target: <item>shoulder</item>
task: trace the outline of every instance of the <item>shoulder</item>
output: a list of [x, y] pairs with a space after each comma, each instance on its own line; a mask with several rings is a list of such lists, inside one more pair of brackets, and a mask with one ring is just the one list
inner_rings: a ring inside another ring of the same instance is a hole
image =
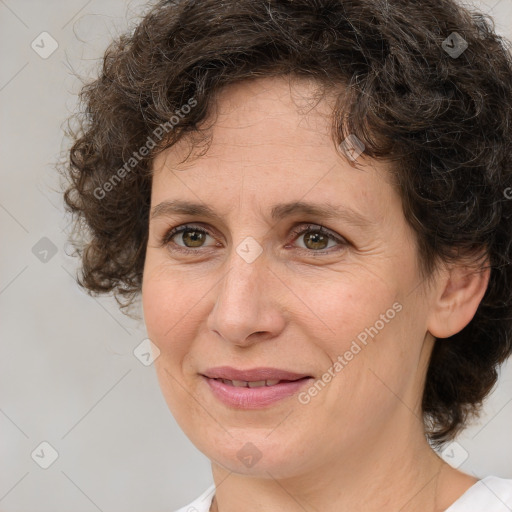
[[510, 512], [512, 509], [512, 479], [506, 479], [493, 476], [489, 476], [476, 483], [469, 489], [454, 503], [444, 512]]
[[215, 485], [213, 484], [208, 488], [199, 496], [195, 500], [189, 504], [175, 511], [176, 512], [208, 512], [211, 505], [215, 490]]

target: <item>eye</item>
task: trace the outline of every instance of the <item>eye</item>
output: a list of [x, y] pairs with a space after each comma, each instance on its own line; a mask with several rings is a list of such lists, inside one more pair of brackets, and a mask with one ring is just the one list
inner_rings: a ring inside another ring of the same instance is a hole
[[[346, 246], [348, 242], [338, 235], [336, 235], [322, 226], [308, 224], [306, 227], [300, 226], [293, 230], [294, 240], [298, 240], [302, 241], [303, 246], [298, 248], [321, 254], [326, 253], [325, 249], [329, 249], [337, 245]], [[329, 242], [333, 242], [333, 245], [329, 246]]]
[[[218, 242], [214, 244], [206, 245], [207, 237], [214, 239], [207, 230], [199, 226], [187, 224], [168, 230], [161, 239], [161, 247], [168, 246], [171, 250], [186, 253], [198, 253], [198, 249], [204, 248], [219, 247], [223, 245]], [[305, 226], [301, 225], [292, 230], [293, 240], [299, 240], [303, 243], [298, 248], [309, 253], [322, 254], [327, 254], [333, 251], [325, 251], [337, 245], [343, 248], [348, 245], [348, 242], [340, 236], [328, 230], [322, 226], [309, 224]], [[285, 249], [291, 246], [286, 244]]]
[[208, 237], [213, 239], [207, 230], [197, 226], [191, 225], [181, 225], [166, 232], [161, 241], [161, 245], [164, 246], [169, 244], [173, 244], [176, 250], [184, 252], [198, 252], [193, 249], [204, 247], [205, 242]]

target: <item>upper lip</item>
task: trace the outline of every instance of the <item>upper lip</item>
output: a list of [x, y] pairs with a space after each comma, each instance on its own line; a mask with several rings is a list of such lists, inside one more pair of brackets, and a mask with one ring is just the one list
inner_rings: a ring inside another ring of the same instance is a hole
[[209, 368], [201, 374], [207, 377], [215, 379], [217, 378], [229, 380], [234, 380], [252, 382], [267, 380], [287, 380], [292, 381], [311, 376], [305, 374], [301, 374], [280, 369], [268, 367], [261, 367], [243, 370], [227, 366], [219, 367]]

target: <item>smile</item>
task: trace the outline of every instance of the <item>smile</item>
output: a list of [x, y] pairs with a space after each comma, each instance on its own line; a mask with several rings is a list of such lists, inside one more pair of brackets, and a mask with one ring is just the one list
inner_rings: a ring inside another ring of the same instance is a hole
[[202, 378], [206, 382], [209, 390], [216, 400], [229, 408], [250, 410], [266, 408], [279, 402], [296, 394], [313, 379], [310, 377], [305, 377], [292, 381], [275, 379], [271, 380], [248, 381], [240, 380], [232, 380], [217, 378], [210, 378], [203, 375]]
[[225, 384], [230, 385], [236, 387], [249, 387], [253, 388], [267, 386], [273, 386], [281, 382], [290, 382], [288, 381], [283, 381], [275, 379], [273, 380], [249, 381], [236, 380], [220, 379], [213, 379], [216, 380], [221, 381]]

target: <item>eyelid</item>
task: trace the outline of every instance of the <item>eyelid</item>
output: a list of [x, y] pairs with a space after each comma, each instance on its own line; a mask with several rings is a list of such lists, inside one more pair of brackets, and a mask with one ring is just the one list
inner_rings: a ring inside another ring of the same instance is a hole
[[[203, 233], [213, 238], [214, 238], [209, 229], [206, 228], [200, 224], [191, 223], [187, 223], [172, 228], [166, 231], [162, 237], [160, 241], [160, 247], [163, 247], [170, 243], [172, 238], [176, 235], [188, 230], [195, 230], [201, 233]], [[194, 252], [198, 252], [197, 249], [187, 248], [187, 247], [176, 244], [181, 250]]]
[[309, 250], [306, 248], [296, 247], [299, 251], [306, 252], [311, 255], [320, 255], [329, 254], [337, 250], [341, 247], [345, 248], [349, 243], [349, 241], [340, 235], [319, 224], [305, 223], [301, 223], [292, 229], [293, 241], [297, 240], [300, 236], [309, 231], [318, 232], [326, 236], [331, 240], [333, 240], [338, 243], [338, 248], [331, 247], [323, 250]]
[[306, 223], [301, 223], [291, 229], [291, 233], [296, 236], [299, 236], [308, 231], [316, 231], [321, 233], [341, 243], [347, 243], [347, 241], [341, 236], [325, 227], [320, 224]]

